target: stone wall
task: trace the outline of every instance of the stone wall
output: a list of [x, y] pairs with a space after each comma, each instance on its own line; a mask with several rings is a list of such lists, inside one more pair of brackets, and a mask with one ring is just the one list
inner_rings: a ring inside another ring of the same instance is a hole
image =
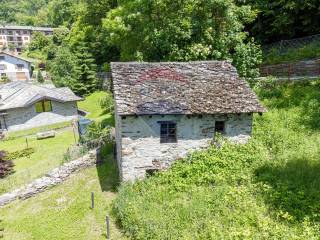
[[0, 206], [3, 206], [18, 199], [22, 199], [23, 200], [31, 197], [65, 181], [71, 174], [77, 171], [91, 166], [95, 164], [97, 159], [97, 154], [99, 154], [99, 150], [93, 150], [86, 155], [76, 160], [69, 162], [58, 168], [54, 169], [48, 173], [43, 177], [35, 180], [31, 183], [21, 188], [15, 190], [9, 193], [4, 194], [0, 196]]
[[[215, 121], [226, 121], [225, 132], [226, 135], [231, 141], [243, 143], [247, 142], [251, 135], [252, 129], [252, 114], [234, 115], [214, 115], [194, 116], [188, 117], [184, 115], [146, 116], [128, 116], [121, 119], [117, 116], [117, 140], [118, 162], [121, 178], [125, 181], [129, 181], [145, 177], [146, 170], [160, 169], [164, 169], [168, 167], [177, 159], [184, 157], [192, 151], [202, 149], [208, 147], [214, 138], [215, 125]], [[173, 121], [177, 123], [177, 131], [178, 143], [160, 144], [160, 126], [159, 121]]]
[[[61, 103], [52, 101], [52, 112], [48, 112], [38, 113], [36, 112], [35, 105], [30, 106], [30, 107], [8, 110], [5, 119], [8, 131], [14, 131], [27, 129], [47, 125], [49, 125], [61, 122], [65, 122], [70, 121], [78, 117], [77, 108], [77, 103], [75, 102]], [[3, 119], [1, 119], [2, 124], [4, 127]]]
[[261, 66], [260, 71], [262, 77], [270, 76], [283, 77], [293, 78], [296, 77], [311, 77], [320, 76], [320, 59], [314, 59], [316, 60], [311, 60], [301, 61], [293, 63], [287, 63]]

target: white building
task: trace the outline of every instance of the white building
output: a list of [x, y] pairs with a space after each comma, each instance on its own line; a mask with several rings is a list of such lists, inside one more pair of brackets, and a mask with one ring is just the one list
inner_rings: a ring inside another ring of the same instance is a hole
[[22, 48], [29, 44], [32, 38], [32, 34], [35, 32], [41, 32], [45, 34], [46, 35], [52, 35], [53, 33], [53, 29], [51, 28], [42, 27], [20, 26], [1, 26], [0, 24], [0, 50], [8, 49], [10, 46], [14, 47], [16, 52], [20, 53], [22, 50]]
[[261, 113], [267, 110], [259, 102], [257, 97], [244, 80], [240, 79], [235, 68], [229, 62], [221, 61], [207, 61], [209, 62], [139, 63], [111, 63], [115, 104], [116, 126], [117, 159], [122, 181], [127, 181], [145, 177], [146, 173], [167, 168], [176, 160], [185, 156], [191, 151], [208, 147], [218, 132], [235, 142], [244, 143], [250, 138], [252, 131], [252, 124], [254, 113]]
[[31, 61], [25, 59], [20, 57], [20, 56], [13, 55], [9, 53], [3, 52], [0, 51], [0, 82], [5, 80], [7, 79], [10, 81], [30, 81], [32, 73], [31, 65]]
[[12, 82], [0, 86], [0, 130], [10, 131], [14, 131], [26, 129], [63, 122], [71, 121], [78, 118], [78, 113], [77, 102], [83, 99], [74, 94], [69, 88], [60, 88], [41, 86], [23, 82]]

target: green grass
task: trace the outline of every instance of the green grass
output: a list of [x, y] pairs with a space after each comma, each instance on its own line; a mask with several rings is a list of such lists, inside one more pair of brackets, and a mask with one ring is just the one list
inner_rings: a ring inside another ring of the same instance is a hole
[[7, 139], [10, 140], [21, 137], [23, 137], [36, 134], [36, 133], [41, 132], [53, 130], [57, 130], [69, 127], [71, 126], [71, 123], [69, 122], [61, 122], [63, 123], [51, 124], [53, 125], [43, 126], [26, 130], [11, 132], [8, 135]]
[[[107, 214], [110, 214], [110, 204], [116, 195], [115, 191], [117, 184], [117, 173], [115, 164], [109, 156], [108, 161], [101, 165], [84, 170], [74, 175], [64, 183], [46, 192], [24, 201], [17, 201], [1, 209], [1, 213], [0, 218], [3, 220], [2, 225], [4, 228], [4, 240], [53, 240], [51, 239], [68, 240], [74, 239], [81, 240], [93, 240], [106, 239], [106, 228], [105, 219]], [[119, 231], [111, 218], [111, 239], [125, 239]], [[93, 211], [90, 207], [91, 203], [91, 192], [95, 192], [95, 207]], [[107, 149], [104, 151], [111, 151]]]
[[183, 160], [178, 162], [168, 171], [159, 173], [155, 176], [133, 184], [128, 184], [121, 187], [114, 206], [114, 213], [123, 228], [132, 239], [290, 239], [319, 239], [320, 233], [320, 95], [320, 80], [311, 82], [291, 83], [280, 85], [267, 83], [256, 89], [260, 97], [270, 111], [261, 117], [255, 115], [254, 130], [254, 138], [246, 145], [234, 145], [226, 143], [221, 149], [213, 147], [206, 151], [195, 153]]
[[16, 137], [3, 142], [1, 142], [1, 149], [10, 152], [18, 151], [27, 147], [26, 142], [26, 138], [28, 139], [28, 146], [35, 149], [35, 153], [28, 157], [18, 158], [13, 161], [15, 165], [14, 169], [15, 173], [4, 179], [0, 179], [0, 194], [12, 190], [32, 181], [32, 180], [42, 176], [52, 169], [59, 166], [63, 163], [64, 156], [69, 146], [75, 143], [74, 137], [72, 129], [65, 129], [57, 134], [55, 138], [51, 138], [42, 140], [37, 140], [35, 135], [29, 135], [28, 137]]
[[90, 113], [86, 117], [97, 122], [104, 122], [107, 124], [114, 125], [114, 118], [112, 114], [108, 113], [100, 106], [100, 102], [106, 97], [108, 93], [104, 91], [97, 91], [99, 92], [95, 92], [90, 95], [86, 97], [85, 101], [79, 102], [78, 105], [79, 109], [83, 110]]

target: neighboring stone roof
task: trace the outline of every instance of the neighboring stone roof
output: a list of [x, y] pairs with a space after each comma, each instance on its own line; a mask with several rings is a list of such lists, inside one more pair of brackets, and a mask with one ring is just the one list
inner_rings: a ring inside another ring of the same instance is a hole
[[77, 96], [68, 88], [48, 88], [44, 86], [38, 85], [22, 82], [12, 82], [0, 86], [0, 110], [4, 110], [16, 108], [27, 107], [38, 101], [45, 99], [51, 100], [59, 102], [70, 102], [79, 101], [83, 99]]
[[134, 62], [124, 63], [111, 63], [116, 109], [119, 115], [125, 115], [166, 114], [203, 114], [252, 113], [265, 112], [266, 110], [259, 102], [257, 97], [244, 80], [240, 79], [235, 68], [228, 61], [208, 61], [204, 62], [188, 62], [138, 63]]

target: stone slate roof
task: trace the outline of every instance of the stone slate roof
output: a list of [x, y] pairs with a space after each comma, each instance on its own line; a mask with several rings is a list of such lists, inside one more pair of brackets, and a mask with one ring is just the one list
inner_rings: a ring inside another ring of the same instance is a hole
[[122, 63], [111, 63], [114, 93], [116, 105], [116, 109], [119, 115], [172, 114], [216, 114], [239, 113], [256, 113], [265, 112], [266, 110], [259, 102], [258, 98], [245, 81], [240, 79], [235, 68], [228, 61], [207, 61], [203, 62], [187, 62], [139, 63], [134, 62]]
[[79, 101], [83, 99], [77, 96], [68, 88], [56, 88], [48, 87], [22, 82], [12, 82], [0, 86], [0, 110], [4, 110], [18, 108], [27, 107], [41, 100], [46, 99], [50, 100], [64, 103], [65, 102], [70, 102]]
[[32, 61], [22, 57], [21, 56], [12, 54], [8, 52], [0, 51], [0, 55], [7, 55], [12, 57], [15, 58], [22, 60], [29, 63], [32, 63]]

